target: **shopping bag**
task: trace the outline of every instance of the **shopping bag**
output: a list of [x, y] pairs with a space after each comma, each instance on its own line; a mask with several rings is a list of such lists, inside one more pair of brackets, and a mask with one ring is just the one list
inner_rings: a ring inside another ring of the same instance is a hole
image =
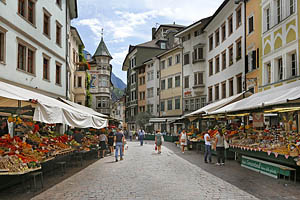
[[164, 142], [164, 138], [165, 137], [161, 136], [161, 141]]
[[157, 145], [155, 145], [155, 151], [157, 151]]
[[224, 148], [227, 149], [229, 148], [229, 146], [228, 142], [224, 139]]

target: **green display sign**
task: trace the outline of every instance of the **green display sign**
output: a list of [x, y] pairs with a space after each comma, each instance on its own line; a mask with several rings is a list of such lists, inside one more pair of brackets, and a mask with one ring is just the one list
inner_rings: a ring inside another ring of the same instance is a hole
[[280, 171], [280, 167], [277, 164], [264, 161], [249, 157], [245, 156], [242, 156], [242, 161], [241, 166], [257, 172], [270, 176], [274, 178], [278, 178], [278, 175]]

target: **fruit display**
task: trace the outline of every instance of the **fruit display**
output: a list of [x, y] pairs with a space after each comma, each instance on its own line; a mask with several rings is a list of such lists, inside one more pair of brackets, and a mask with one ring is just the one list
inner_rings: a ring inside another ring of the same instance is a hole
[[16, 156], [6, 156], [4, 157], [0, 157], [0, 170], [3, 172], [24, 172], [29, 169], [28, 165], [24, 163]]

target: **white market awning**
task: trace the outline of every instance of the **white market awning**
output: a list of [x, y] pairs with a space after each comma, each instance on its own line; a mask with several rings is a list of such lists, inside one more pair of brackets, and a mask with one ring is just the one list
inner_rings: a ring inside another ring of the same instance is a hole
[[150, 118], [149, 123], [172, 123], [181, 118], [179, 117], [168, 117], [166, 118]]
[[253, 93], [247, 92], [243, 92], [245, 93], [242, 93], [226, 98], [210, 104], [191, 113], [184, 115], [184, 117], [191, 117], [203, 114], [209, 114], [207, 113], [212, 112], [227, 105], [242, 99], [251, 95]]
[[[22, 102], [21, 106], [32, 105], [35, 109], [34, 113], [33, 120], [42, 122], [50, 124], [54, 124], [59, 123], [66, 124], [73, 127], [84, 128], [88, 128], [90, 127], [98, 129], [103, 128], [107, 126], [107, 120], [78, 109], [64, 103], [53, 98], [28, 90], [0, 81], [0, 106], [5, 107], [18, 107], [18, 101]], [[31, 103], [31, 100], [36, 100], [37, 104]]]
[[295, 81], [295, 82], [287, 84], [267, 90], [262, 92], [256, 93], [249, 97], [236, 102], [219, 109], [213, 112], [209, 113], [210, 114], [221, 114], [233, 112], [244, 111], [262, 108], [266, 106], [273, 106], [287, 103], [290, 101], [296, 100], [300, 99], [300, 81]]

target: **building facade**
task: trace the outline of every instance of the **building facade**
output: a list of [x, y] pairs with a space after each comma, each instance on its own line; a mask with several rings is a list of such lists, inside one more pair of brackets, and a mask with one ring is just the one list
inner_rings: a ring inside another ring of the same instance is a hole
[[244, 8], [243, 3], [235, 4], [235, 1], [229, 0], [225, 0], [212, 17], [204, 29], [207, 33], [208, 48], [207, 49], [207, 59], [206, 63], [207, 67], [206, 84], [208, 98], [207, 100], [209, 103], [241, 93], [244, 89], [243, 84], [245, 72], [245, 65], [244, 58], [245, 60], [244, 49], [245, 45], [244, 40]]
[[97, 49], [92, 58], [89, 62], [91, 69], [87, 71], [90, 76], [90, 90], [92, 101], [92, 108], [98, 112], [106, 115], [110, 116], [111, 112], [112, 102], [111, 94], [113, 86], [111, 80], [112, 66], [110, 63], [112, 57], [106, 46], [106, 45], [102, 37]]
[[206, 105], [206, 91], [205, 87], [206, 79], [206, 60], [207, 40], [207, 36], [203, 29], [206, 24], [210, 18], [206, 18], [200, 20], [184, 29], [175, 35], [180, 38], [183, 47], [182, 60], [183, 58], [182, 68], [183, 78], [182, 76], [183, 98], [183, 109], [185, 115], [193, 111], [197, 110]]
[[0, 80], [40, 93], [53, 97], [59, 97], [66, 98], [67, 94], [67, 60], [68, 54], [67, 33], [69, 33], [71, 19], [77, 18], [77, 0], [68, 1], [64, 0], [48, 1], [20, 0], [11, 1], [5, 0], [0, 0], [0, 7]]
[[288, 1], [280, 1], [262, 0], [261, 4], [262, 20], [262, 66], [260, 69], [261, 76], [259, 82], [260, 86], [258, 91], [263, 91], [275, 87], [297, 80], [299, 77], [299, 14], [299, 1], [294, 0]]
[[141, 65], [141, 66], [136, 68], [136, 71], [138, 75], [138, 108], [138, 112], [146, 112], [146, 75], [145, 70], [146, 66], [145, 65]]

